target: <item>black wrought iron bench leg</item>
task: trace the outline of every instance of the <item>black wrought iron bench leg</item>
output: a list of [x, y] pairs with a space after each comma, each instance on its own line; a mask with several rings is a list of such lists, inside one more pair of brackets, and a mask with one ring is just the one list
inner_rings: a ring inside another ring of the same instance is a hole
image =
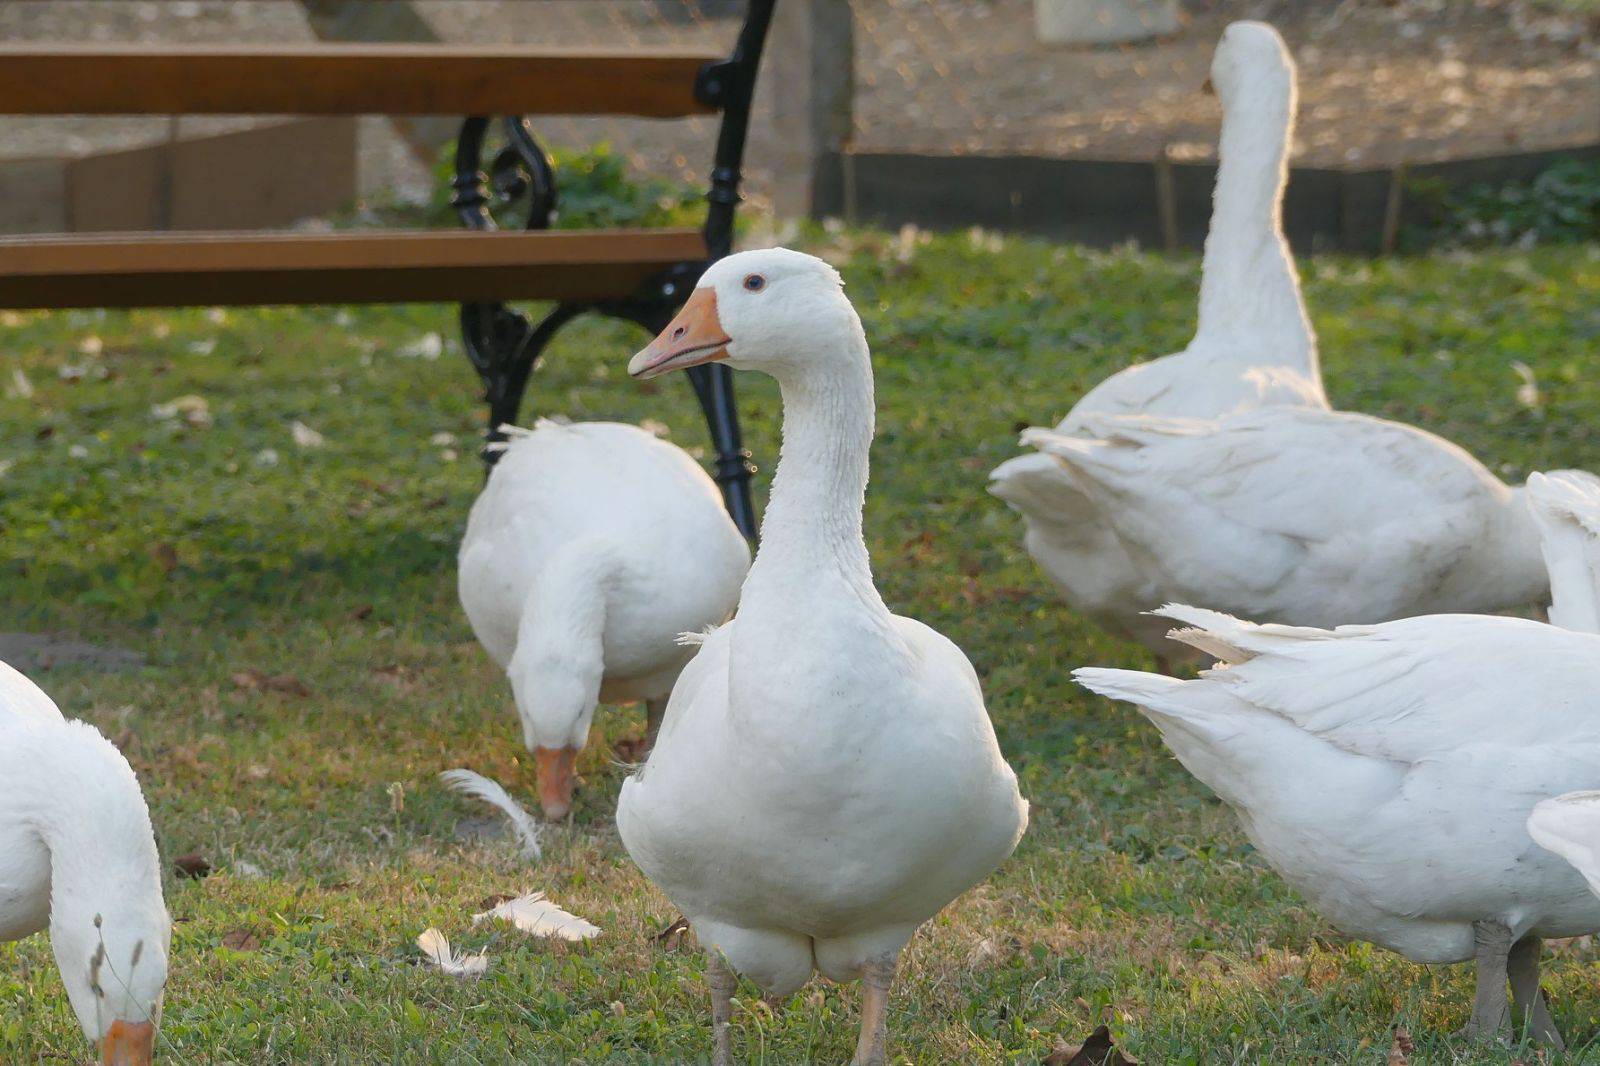
[[722, 491], [727, 509], [735, 524], [747, 539], [754, 539], [757, 533], [750, 482], [755, 469], [750, 460], [751, 453], [743, 447], [734, 392], [732, 371], [724, 365], [706, 364], [689, 368], [688, 373], [701, 406], [717, 453], [714, 476]]
[[501, 426], [516, 423], [531, 374], [544, 350], [559, 329], [586, 309], [582, 305], [558, 304], [534, 327], [524, 316], [499, 304], [469, 304], [462, 307], [461, 317], [464, 341], [469, 358], [484, 384], [486, 401], [489, 406], [483, 460], [490, 469], [498, 460], [501, 450], [495, 446], [507, 438]]

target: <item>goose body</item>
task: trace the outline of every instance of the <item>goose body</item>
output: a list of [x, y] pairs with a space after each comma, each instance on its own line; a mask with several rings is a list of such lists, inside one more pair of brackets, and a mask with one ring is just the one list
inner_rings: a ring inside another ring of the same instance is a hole
[[[1156, 602], [1202, 603], [1227, 613], [1264, 615], [1290, 624], [1322, 626], [1379, 622], [1426, 613], [1499, 611], [1540, 601], [1550, 585], [1523, 492], [1506, 486], [1461, 448], [1413, 427], [1353, 413], [1301, 408], [1266, 408], [1212, 421], [1107, 416], [1091, 422], [1098, 435], [1089, 438], [1033, 429], [1026, 437], [1070, 474], [1132, 558]], [[1124, 603], [1130, 615], [1141, 605]]]
[[873, 413], [871, 368], [861, 327], [833, 269], [807, 255], [776, 249], [730, 256], [710, 269], [679, 319], [629, 368], [637, 377], [715, 357], [776, 376], [784, 397], [784, 441], [758, 550], [733, 620], [709, 635], [673, 691], [660, 735], [647, 763], [623, 784], [617, 823], [630, 856], [690, 919], [711, 952], [719, 1063], [728, 1061], [724, 961], [773, 996], [787, 996], [817, 972], [836, 980], [865, 978], [861, 1062], [882, 1062], [884, 999], [897, 955], [919, 925], [989, 873], [1012, 851], [1026, 824], [1026, 807], [997, 744], [975, 672], [960, 648], [925, 625], [889, 612], [874, 585], [860, 527]]
[[598, 700], [663, 702], [693, 650], [679, 645], [678, 635], [717, 624], [731, 615], [750, 559], [748, 546], [724, 510], [717, 488], [696, 462], [679, 448], [634, 426], [604, 422], [566, 424], [542, 420], [533, 431], [514, 436], [469, 515], [459, 557], [459, 597], [477, 638], [511, 682], [527, 746], [537, 754], [541, 797], [547, 816], [563, 817], [571, 803], [573, 763], [584, 745]]
[[167, 968], [171, 924], [162, 899], [159, 861], [145, 801], [132, 771], [121, 754], [90, 725], [66, 720], [51, 699], [20, 673], [0, 662], [0, 940], [17, 940], [47, 929], [64, 985], [86, 1036], [99, 1047], [102, 1063], [135, 1066], [150, 1063]]
[[[1227, 27], [1214, 57], [1211, 80], [1224, 107], [1214, 208], [1204, 253], [1197, 332], [1186, 350], [1126, 368], [1088, 391], [1054, 429], [1059, 435], [1091, 435], [1089, 420], [1103, 414], [1211, 418], [1267, 406], [1326, 408], [1315, 338], [1304, 308], [1292, 256], [1282, 232], [1281, 211], [1296, 104], [1295, 66], [1276, 30], [1260, 22], [1238, 22]], [[1049, 453], [1037, 452], [1012, 459], [992, 472], [991, 490], [1025, 518], [1027, 550], [1070, 603], [1107, 626], [1161, 646], [1161, 631], [1139, 613], [1161, 602], [1156, 590], [1105, 523], [1095, 503]]]
[[[1128, 670], [1082, 669], [1075, 676], [1089, 690], [1133, 703], [1154, 723], [1179, 761], [1230, 805], [1263, 857], [1329, 921], [1344, 932], [1429, 964], [1479, 960], [1480, 982], [1472, 1029], [1480, 1034], [1500, 1029], [1507, 976], [1538, 1034], [1559, 1043], [1537, 991], [1538, 940], [1600, 930], [1600, 902], [1567, 862], [1536, 845], [1525, 826], [1536, 803], [1556, 792], [1600, 787], [1600, 635], [1516, 618], [1441, 614], [1333, 629], [1253, 624], [1216, 612], [1171, 605], [1158, 613], [1190, 627], [1171, 634], [1219, 662], [1190, 682]], [[1580, 473], [1530, 479], [1536, 502], [1547, 500], [1553, 488], [1580, 488], [1600, 516], [1600, 482]], [[1572, 551], [1548, 536], [1552, 575], [1574, 571]]]

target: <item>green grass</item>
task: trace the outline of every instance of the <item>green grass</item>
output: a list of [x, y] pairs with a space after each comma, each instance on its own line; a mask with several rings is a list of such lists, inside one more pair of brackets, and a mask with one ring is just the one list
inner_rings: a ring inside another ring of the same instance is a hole
[[[457, 350], [431, 361], [398, 353], [428, 330], [453, 338], [451, 308], [26, 315], [4, 319], [0, 393], [20, 368], [37, 394], [0, 398], [0, 571], [8, 629], [62, 631], [143, 651], [148, 666], [124, 673], [60, 668], [38, 677], [68, 711], [119, 737], [144, 782], [165, 856], [199, 851], [219, 868], [209, 879], [167, 884], [176, 926], [161, 1053], [167, 1063], [701, 1061], [711, 1047], [699, 956], [652, 941], [676, 912], [630, 865], [610, 819], [621, 778], [607, 744], [643, 731], [636, 709], [609, 709], [598, 718], [574, 827], [550, 832], [545, 862], [529, 869], [506, 842], [463, 839], [457, 823], [484, 813], [436, 784], [437, 770], [466, 764], [527, 795], [533, 781], [504, 682], [475, 644], [454, 599], [453, 549], [480, 478], [472, 458], [480, 416], [475, 382]], [[949, 633], [977, 664], [1002, 744], [1034, 806], [1033, 826], [1013, 859], [914, 938], [894, 1001], [890, 1047], [899, 1062], [1031, 1063], [1103, 1022], [1145, 1063], [1383, 1062], [1395, 1023], [1417, 1035], [1415, 1062], [1448, 1062], [1471, 995], [1464, 968], [1422, 968], [1365, 946], [1342, 944], [1252, 852], [1226, 810], [1173, 763], [1143, 720], [1068, 683], [1077, 664], [1149, 666], [1145, 653], [1100, 633], [1057, 603], [1020, 547], [1021, 523], [983, 490], [987, 471], [1013, 453], [1016, 427], [1053, 421], [1086, 387], [1134, 357], [1177, 349], [1192, 328], [1197, 262], [1131, 253], [1091, 253], [1041, 242], [938, 237], [901, 263], [893, 236], [808, 233], [802, 243], [839, 259], [874, 346], [881, 414], [866, 523], [879, 581], [889, 605]], [[1332, 394], [1341, 406], [1416, 422], [1461, 442], [1510, 478], [1547, 466], [1600, 466], [1600, 250], [1577, 248], [1303, 264]], [[658, 419], [687, 447], [705, 439], [685, 381], [631, 384], [622, 369], [642, 337], [616, 324], [589, 321], [565, 334], [532, 385], [535, 409], [582, 418]], [[9, 1063], [78, 1061], [84, 1050], [43, 938], [0, 947], [0, 1058]], [[814, 985], [774, 1012], [743, 987], [735, 1038], [744, 1062], [846, 1062], [854, 1042], [855, 990]], [[588, 947], [548, 946], [468, 922], [483, 896], [538, 887], [606, 931]], [[1600, 1061], [1600, 961], [1585, 941], [1562, 947], [1547, 969], [1558, 1021], [1585, 1052], [1549, 1061]], [[494, 959], [487, 979], [464, 985], [419, 966], [412, 939], [429, 924]], [[770, 464], [781, 414], [771, 382], [744, 376], [739, 382], [750, 447]], [[189, 393], [208, 399], [211, 427], [157, 419], [150, 408]], [[254, 691], [231, 680], [245, 669], [298, 677], [311, 694]], [[1542, 414], [1518, 406], [1512, 360], [1531, 365], [1543, 387]], [[320, 450], [292, 443], [294, 418], [327, 436]], [[1531, 1052], [1464, 1053], [1461, 1061], [1507, 1063]], [[221, 946], [236, 929], [259, 938], [253, 952]]]

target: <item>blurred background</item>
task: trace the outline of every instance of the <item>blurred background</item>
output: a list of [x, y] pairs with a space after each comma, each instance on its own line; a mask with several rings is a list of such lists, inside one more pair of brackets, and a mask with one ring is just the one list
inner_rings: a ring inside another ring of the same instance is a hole
[[[1219, 108], [1201, 89], [1215, 42], [1229, 20], [1268, 19], [1285, 35], [1301, 67], [1301, 109], [1287, 219], [1296, 246], [1371, 252], [1449, 240], [1524, 240], [1548, 227], [1589, 224], [1600, 196], [1600, 0], [781, 0], [758, 91], [747, 194], [779, 214], [939, 228], [979, 225], [1112, 245], [1131, 240], [1153, 247], [1195, 246], [1205, 233]], [[385, 218], [434, 204], [432, 221], [451, 224], [439, 198], [439, 166], [458, 119], [0, 119], [0, 232], [278, 226], [331, 217]], [[744, 6], [737, 0], [6, 0], [0, 3], [0, 33], [8, 40], [236, 42], [278, 40], [528, 42], [612, 48], [731, 45]], [[539, 117], [535, 127], [564, 164], [599, 182], [642, 182], [642, 211], [692, 201], [705, 182], [715, 122]]]

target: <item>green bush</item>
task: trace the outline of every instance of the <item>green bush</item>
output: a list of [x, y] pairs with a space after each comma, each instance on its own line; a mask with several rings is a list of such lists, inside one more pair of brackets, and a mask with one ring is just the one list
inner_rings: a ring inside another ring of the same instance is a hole
[[1408, 188], [1408, 198], [1420, 205], [1423, 222], [1410, 228], [1407, 238], [1408, 245], [1521, 246], [1591, 240], [1600, 237], [1600, 160], [1566, 159], [1552, 165], [1530, 181], [1478, 184], [1454, 189], [1437, 180], [1415, 180]]
[[[557, 206], [554, 228], [654, 227], [700, 223], [704, 216], [703, 191], [682, 182], [630, 174], [625, 159], [606, 142], [578, 150], [556, 149], [550, 153], [556, 172]], [[450, 182], [454, 175], [454, 145], [445, 149], [436, 168], [435, 191], [422, 220], [426, 225], [447, 227], [460, 224], [450, 203], [452, 192]], [[523, 201], [512, 205], [509, 213], [497, 209], [497, 217], [503, 226], [521, 226], [524, 220]], [[485, 166], [493, 151], [485, 150]]]

